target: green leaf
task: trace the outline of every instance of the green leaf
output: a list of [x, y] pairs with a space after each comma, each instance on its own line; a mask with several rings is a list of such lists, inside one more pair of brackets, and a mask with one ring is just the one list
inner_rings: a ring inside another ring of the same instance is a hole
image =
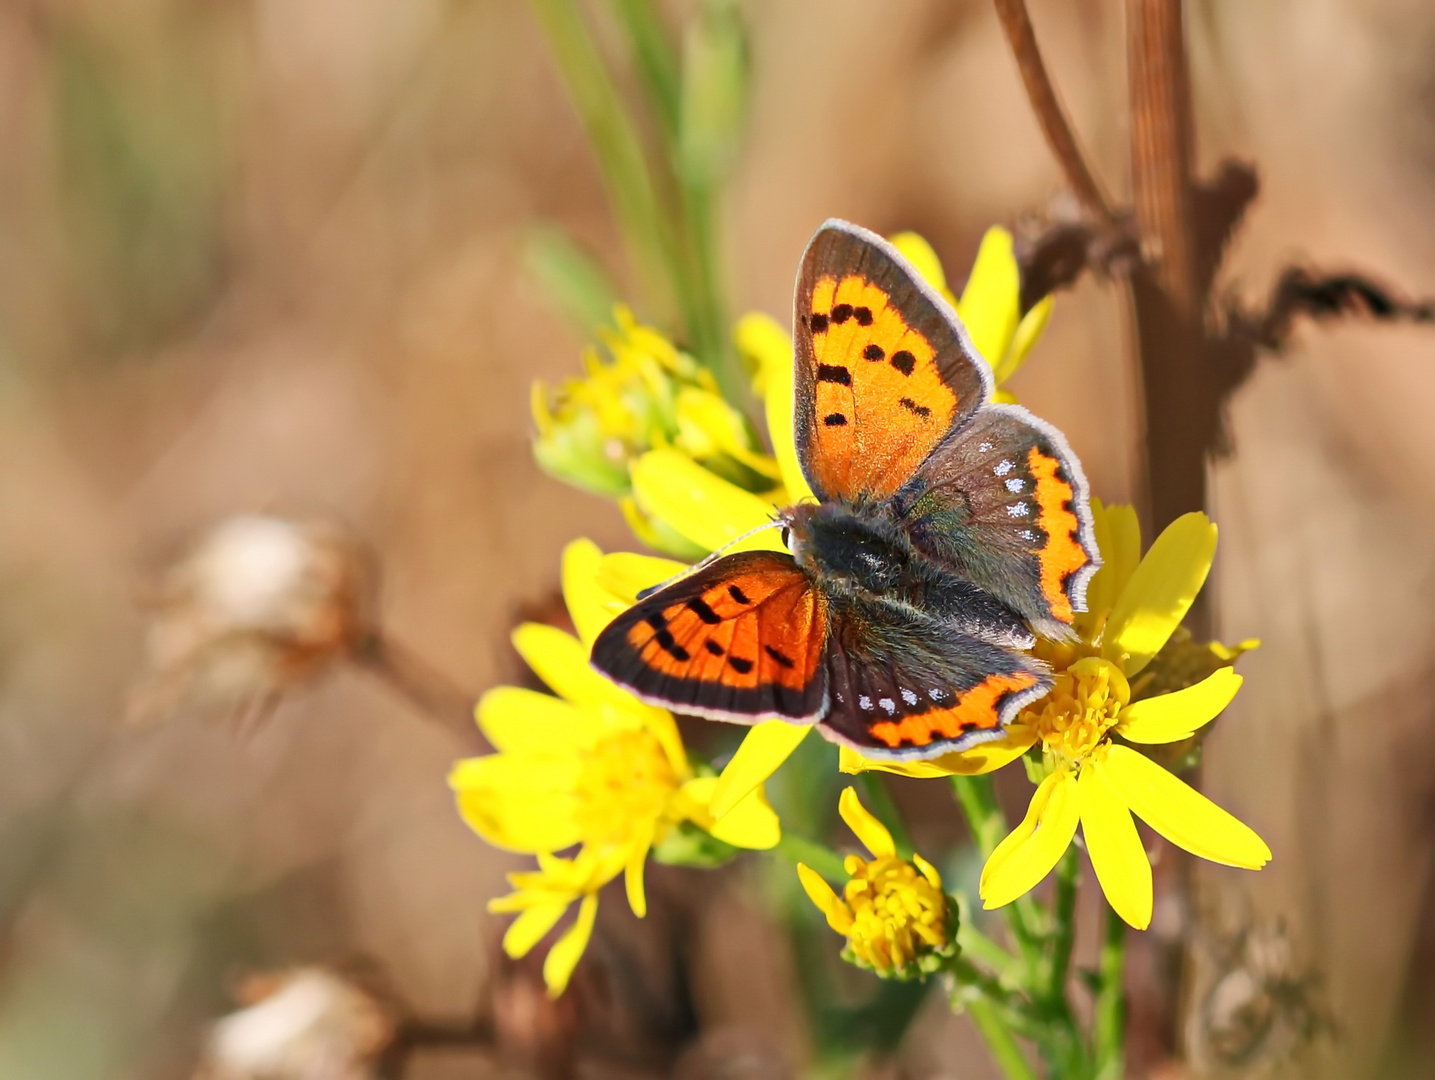
[[560, 227], [553, 225], [541, 225], [530, 230], [523, 244], [523, 261], [526, 269], [542, 287], [565, 317], [586, 337], [593, 337], [599, 328], [611, 326], [614, 306], [619, 302], [619, 294], [604, 268]]
[[666, 837], [652, 849], [652, 856], [662, 864], [698, 868], [714, 868], [729, 862], [743, 850], [720, 840], [689, 822], [683, 822], [668, 832]]

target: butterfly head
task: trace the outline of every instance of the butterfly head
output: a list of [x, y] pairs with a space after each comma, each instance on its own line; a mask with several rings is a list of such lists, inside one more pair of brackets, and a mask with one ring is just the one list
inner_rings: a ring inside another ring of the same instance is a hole
[[836, 503], [800, 504], [790, 510], [785, 520], [789, 546], [797, 562], [813, 577], [823, 582], [833, 591], [878, 596], [898, 591], [907, 579], [914, 556], [910, 543], [897, 525], [881, 513], [865, 508]]

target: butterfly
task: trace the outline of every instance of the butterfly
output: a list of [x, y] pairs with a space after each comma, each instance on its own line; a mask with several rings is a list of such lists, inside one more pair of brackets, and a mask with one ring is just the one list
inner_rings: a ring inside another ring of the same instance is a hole
[[1100, 565], [1084, 474], [1061, 433], [1019, 406], [992, 403], [992, 369], [974, 350], [956, 313], [891, 244], [865, 229], [833, 218], [810, 240], [800, 267], [795, 300], [795, 440], [801, 467], [818, 502], [787, 507], [776, 519], [790, 552], [748, 551], [721, 556], [641, 598], [599, 634], [592, 651], [593, 667], [648, 702], [701, 717], [749, 724], [772, 717], [816, 726], [825, 737], [881, 761], [931, 758], [1000, 736], [1021, 709], [1050, 690], [1046, 665], [1026, 654], [1038, 635], [1070, 639], [1075, 614], [1085, 609], [1086, 584]]

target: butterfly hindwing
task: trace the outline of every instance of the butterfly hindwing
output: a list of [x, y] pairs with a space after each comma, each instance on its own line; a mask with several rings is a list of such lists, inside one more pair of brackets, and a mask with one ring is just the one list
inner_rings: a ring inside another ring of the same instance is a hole
[[942, 440], [990, 397], [993, 383], [989, 366], [975, 353], [950, 305], [881, 237], [848, 223], [831, 219], [820, 228], [806, 249], [799, 276], [795, 311], [796, 444], [803, 471], [819, 499], [842, 498], [857, 502], [892, 496]]
[[832, 707], [818, 727], [829, 739], [852, 747], [870, 759], [909, 760], [940, 756], [997, 737], [1023, 706], [1046, 693], [1051, 682], [1038, 663], [1011, 649], [951, 629], [896, 605], [863, 601], [833, 602], [828, 657], [828, 689]]
[[689, 714], [747, 723], [765, 715], [812, 722], [826, 710], [826, 683], [822, 657], [826, 633], [826, 602], [788, 554], [755, 550], [726, 556], [638, 601], [606, 627], [594, 643], [593, 666], [646, 701]]
[[979, 411], [967, 424], [932, 455], [894, 502], [916, 548], [993, 596], [1025, 618], [1039, 633], [1052, 638], [1068, 637], [1075, 612], [1085, 609], [1085, 586], [1100, 564], [1084, 474], [1060, 432], [1017, 405], [991, 405]]

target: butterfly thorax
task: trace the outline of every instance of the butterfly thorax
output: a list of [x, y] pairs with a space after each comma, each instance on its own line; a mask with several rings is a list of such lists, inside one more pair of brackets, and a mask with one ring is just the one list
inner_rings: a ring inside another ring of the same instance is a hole
[[801, 504], [788, 511], [789, 545], [796, 561], [824, 594], [835, 600], [853, 598], [900, 606], [911, 612], [990, 640], [1025, 648], [1031, 644], [1031, 633], [1019, 615], [971, 582], [919, 552], [887, 503], [850, 504], [840, 500], [818, 504]]
[[841, 501], [814, 505], [806, 503], [793, 508], [786, 519], [790, 532], [789, 545], [798, 564], [829, 593], [896, 599], [905, 598], [920, 580], [929, 576], [934, 568], [913, 548], [903, 529], [877, 506], [852, 506]]

